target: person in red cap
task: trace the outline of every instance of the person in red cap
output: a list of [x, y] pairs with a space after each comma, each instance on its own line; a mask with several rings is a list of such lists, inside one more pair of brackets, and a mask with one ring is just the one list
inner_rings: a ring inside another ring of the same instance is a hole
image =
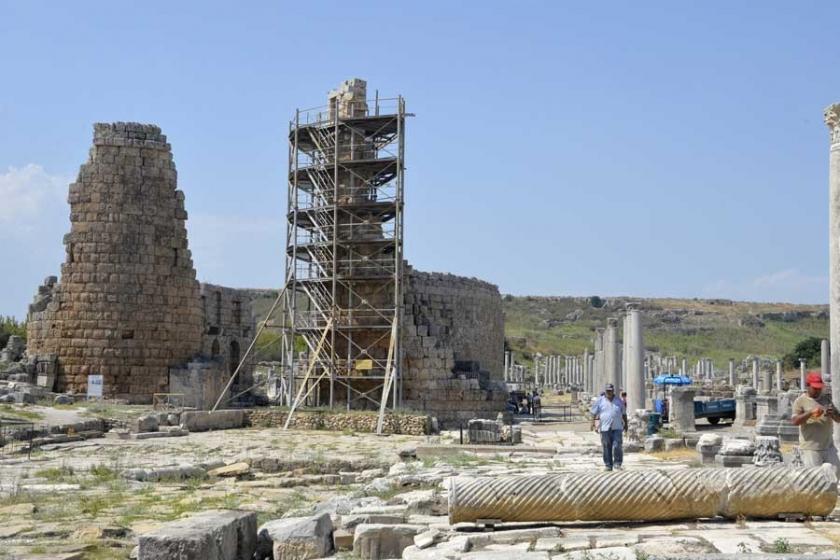
[[793, 404], [791, 422], [799, 427], [799, 436], [800, 448], [804, 465], [810, 467], [818, 466], [824, 463], [829, 463], [833, 465], [839, 477], [840, 475], [840, 461], [837, 450], [833, 442], [833, 422], [840, 422], [840, 414], [835, 408], [828, 395], [823, 393], [824, 384], [820, 372], [809, 372], [806, 378], [807, 391], [798, 397]]

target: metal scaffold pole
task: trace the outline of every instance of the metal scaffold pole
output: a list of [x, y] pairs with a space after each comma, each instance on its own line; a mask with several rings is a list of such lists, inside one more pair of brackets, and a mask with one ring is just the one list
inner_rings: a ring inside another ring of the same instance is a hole
[[[401, 397], [402, 348], [400, 343], [403, 297], [403, 226], [405, 107], [403, 98], [366, 100], [366, 83], [358, 79], [345, 81], [330, 94], [327, 107], [297, 111], [289, 131], [287, 235], [286, 239], [287, 337], [290, 360], [287, 366], [286, 401], [295, 407], [326, 402], [332, 407], [379, 409], [390, 397], [393, 407], [398, 407]], [[302, 346], [306, 352], [294, 351]]]

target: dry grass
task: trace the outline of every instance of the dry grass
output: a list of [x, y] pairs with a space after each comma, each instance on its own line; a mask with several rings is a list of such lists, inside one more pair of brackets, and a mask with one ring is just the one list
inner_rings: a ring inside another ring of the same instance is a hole
[[644, 452], [648, 455], [664, 461], [678, 461], [682, 462], [687, 461], [698, 461], [698, 454], [696, 450], [688, 448], [678, 448], [672, 450], [652, 452]]

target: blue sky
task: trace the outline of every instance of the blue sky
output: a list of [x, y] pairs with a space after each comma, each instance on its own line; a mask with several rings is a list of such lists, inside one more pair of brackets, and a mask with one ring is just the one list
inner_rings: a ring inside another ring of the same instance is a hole
[[41, 278], [58, 273], [63, 256], [62, 237], [69, 227], [66, 188], [87, 156], [94, 121], [136, 121], [160, 124], [172, 143], [189, 214], [190, 241], [200, 279], [239, 287], [281, 286], [287, 123], [295, 108], [322, 105], [327, 91], [346, 78], [361, 77], [384, 95], [402, 93], [415, 116], [407, 127], [406, 255], [417, 268], [480, 277], [513, 294], [676, 296], [821, 303], [827, 301], [827, 130], [821, 119], [824, 106], [840, 99], [840, 42], [835, 38], [840, 6], [837, 2], [345, 2], [0, 2], [0, 313], [22, 316]]

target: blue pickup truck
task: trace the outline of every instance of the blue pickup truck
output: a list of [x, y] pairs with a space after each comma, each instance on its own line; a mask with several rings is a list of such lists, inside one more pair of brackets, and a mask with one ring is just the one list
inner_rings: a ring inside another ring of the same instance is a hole
[[[722, 399], [710, 401], [694, 401], [694, 405], [695, 419], [706, 418], [710, 424], [715, 425], [719, 423], [721, 419], [725, 419], [734, 420], [736, 408], [735, 403], [735, 399]], [[661, 415], [663, 421], [667, 421], [668, 415], [668, 400], [658, 399], [655, 402], [655, 411]]]
[[694, 407], [695, 419], [706, 418], [710, 424], [717, 425], [721, 419], [727, 419], [734, 420], [736, 411], [736, 403], [735, 399], [720, 399], [722, 400], [702, 401], [694, 400]]

